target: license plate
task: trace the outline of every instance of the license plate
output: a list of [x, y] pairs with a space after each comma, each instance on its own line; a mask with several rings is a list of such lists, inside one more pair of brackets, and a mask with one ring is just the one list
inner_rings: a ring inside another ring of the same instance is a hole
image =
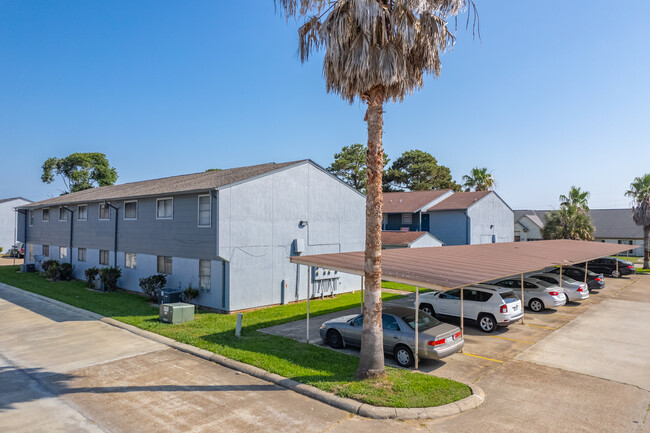
[[448, 337], [446, 340], [447, 343], [450, 343], [454, 341], [454, 336], [450, 336], [452, 337]]
[[513, 306], [513, 311], [517, 311], [519, 307], [517, 306]]

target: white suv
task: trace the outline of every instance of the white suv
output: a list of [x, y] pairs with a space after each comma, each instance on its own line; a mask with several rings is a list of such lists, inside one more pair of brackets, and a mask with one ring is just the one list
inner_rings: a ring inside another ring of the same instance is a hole
[[[493, 332], [497, 326], [506, 326], [522, 318], [523, 314], [521, 303], [512, 290], [485, 284], [479, 284], [463, 288], [463, 315], [465, 319], [475, 321], [481, 330], [488, 333]], [[420, 295], [419, 308], [426, 313], [437, 316], [460, 317], [460, 289], [454, 289], [445, 292], [439, 291], [427, 293]]]

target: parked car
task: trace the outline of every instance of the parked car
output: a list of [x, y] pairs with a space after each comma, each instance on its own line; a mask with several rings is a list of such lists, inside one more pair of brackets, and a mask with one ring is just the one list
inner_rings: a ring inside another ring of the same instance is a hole
[[[415, 308], [384, 306], [382, 316], [384, 351], [393, 355], [398, 364], [403, 367], [409, 367], [414, 363], [415, 340]], [[425, 313], [419, 311], [418, 318], [418, 358], [433, 359], [441, 359], [461, 350], [465, 344], [458, 326], [444, 323]], [[324, 322], [320, 329], [320, 336], [328, 345], [334, 348], [340, 348], [346, 346], [360, 346], [363, 321], [363, 314], [344, 316]]]
[[[581, 301], [589, 298], [589, 292], [588, 285], [582, 282], [577, 281], [564, 275], [563, 274], [561, 287], [563, 290], [568, 301]], [[535, 278], [556, 286], [560, 286], [560, 279], [559, 275], [548, 273], [542, 273], [530, 275], [531, 278]]]
[[[493, 332], [497, 326], [506, 326], [522, 318], [523, 312], [520, 301], [511, 290], [483, 284], [479, 284], [463, 288], [463, 318], [476, 322], [481, 330], [487, 333]], [[438, 291], [421, 294], [419, 308], [426, 313], [438, 317], [447, 317], [460, 318], [460, 289], [454, 289], [445, 292]]]
[[21, 242], [19, 242], [11, 247], [9, 254], [13, 257], [24, 258], [25, 248], [25, 244]]
[[[521, 302], [535, 312], [540, 312], [547, 308], [556, 308], [566, 303], [566, 297], [563, 290], [558, 286], [533, 278], [528, 277], [524, 279], [524, 298]], [[521, 278], [510, 278], [494, 282], [493, 284], [513, 290], [516, 295], [520, 297], [521, 283]]]
[[[637, 273], [633, 263], [627, 261], [611, 257], [604, 257], [599, 259], [593, 260], [588, 262], [587, 265], [588, 270], [597, 273], [601, 273], [604, 275], [609, 275], [616, 278], [626, 275]], [[575, 266], [584, 268], [585, 262], [573, 265]], [[617, 267], [617, 261], [618, 263], [618, 270]]]
[[[590, 291], [604, 289], [605, 287], [605, 283], [603, 275], [591, 271], [587, 271], [587, 283]], [[584, 267], [564, 267], [562, 270], [563, 275], [565, 275], [577, 281], [585, 282], [585, 271]], [[553, 268], [547, 271], [548, 272], [554, 274], [559, 274], [561, 268]]]

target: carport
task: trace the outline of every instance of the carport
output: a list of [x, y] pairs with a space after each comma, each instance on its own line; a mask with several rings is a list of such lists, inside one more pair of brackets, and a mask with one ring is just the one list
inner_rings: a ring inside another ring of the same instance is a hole
[[[416, 313], [415, 326], [415, 366], [418, 367], [418, 320], [419, 288], [425, 288], [444, 291], [460, 288], [460, 313], [461, 333], [464, 337], [463, 296], [463, 287], [517, 275], [521, 275], [521, 296], [523, 309], [524, 291], [524, 274], [541, 270], [548, 267], [559, 266], [561, 276], [563, 267], [583, 262], [587, 271], [588, 261], [634, 249], [627, 245], [568, 240], [549, 240], [547, 241], [503, 243], [388, 250], [382, 250], [382, 280], [412, 285], [416, 287], [415, 309]], [[308, 266], [308, 275], [311, 275], [311, 267], [318, 267], [361, 276], [361, 303], [363, 312], [363, 301], [364, 251], [304, 256], [294, 256], [290, 258], [292, 263]], [[310, 280], [308, 280], [307, 313], [307, 342], [309, 342], [309, 300], [311, 296]]]

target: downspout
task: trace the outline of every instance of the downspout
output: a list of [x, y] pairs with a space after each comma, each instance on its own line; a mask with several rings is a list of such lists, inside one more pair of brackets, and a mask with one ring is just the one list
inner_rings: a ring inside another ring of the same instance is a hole
[[70, 229], [69, 250], [69, 256], [70, 264], [72, 264], [72, 260], [73, 236], [73, 227], [74, 215], [74, 211], [65, 206], [62, 207], [69, 212], [70, 218]]
[[114, 266], [117, 267], [117, 256], [118, 234], [118, 208], [109, 203], [109, 202], [105, 200], [104, 204], [115, 210], [115, 217], [114, 238]]
[[419, 213], [419, 222], [418, 231], [422, 231], [422, 210], [420, 210]]

